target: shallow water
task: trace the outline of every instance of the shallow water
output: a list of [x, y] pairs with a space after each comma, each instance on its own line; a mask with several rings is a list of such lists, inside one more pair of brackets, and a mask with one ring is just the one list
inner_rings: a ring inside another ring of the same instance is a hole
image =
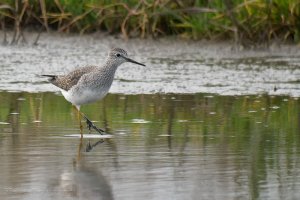
[[[14, 93], [0, 92], [0, 147], [1, 151], [0, 174], [0, 199], [7, 199], [258, 199], [300, 199], [300, 139], [299, 135], [300, 107], [299, 99], [286, 96], [253, 95], [249, 96], [224, 96], [208, 94], [178, 95], [180, 94], [133, 95], [109, 94], [105, 100], [81, 108], [99, 127], [103, 127], [113, 137], [106, 139], [82, 139], [75, 137], [65, 137], [79, 133], [76, 111], [61, 96], [51, 93]], [[89, 134], [85, 128], [84, 134]]]
[[[131, 40], [127, 42], [123, 40], [101, 35], [75, 36], [63, 36], [42, 34], [38, 47], [29, 44], [22, 46], [0, 46], [0, 90], [37, 92], [58, 91], [55, 87], [47, 83], [45, 78], [38, 75], [43, 74], [64, 74], [77, 67], [89, 65], [99, 65], [103, 63], [108, 50], [112, 47], [120, 47], [126, 49], [130, 57], [147, 65], [147, 68], [127, 63], [118, 68], [115, 79], [110, 93], [135, 94], [174, 93], [186, 94], [191, 93], [215, 93], [225, 95], [262, 94], [300, 96], [300, 52], [297, 46], [280, 46], [268, 51], [245, 51], [237, 52], [232, 50], [232, 44], [214, 44], [202, 42], [191, 42], [168, 39], [162, 40]], [[28, 42], [35, 39], [28, 38]], [[29, 32], [26, 37], [30, 37]], [[32, 38], [35, 35], [31, 33]]]

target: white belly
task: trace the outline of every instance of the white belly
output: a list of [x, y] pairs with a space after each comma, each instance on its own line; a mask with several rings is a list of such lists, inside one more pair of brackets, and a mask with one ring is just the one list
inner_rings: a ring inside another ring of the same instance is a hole
[[90, 89], [84, 90], [77, 90], [70, 89], [72, 90], [66, 91], [62, 90], [62, 93], [65, 98], [74, 105], [80, 105], [85, 104], [92, 103], [105, 97], [108, 92], [108, 88], [107, 90], [88, 90]]

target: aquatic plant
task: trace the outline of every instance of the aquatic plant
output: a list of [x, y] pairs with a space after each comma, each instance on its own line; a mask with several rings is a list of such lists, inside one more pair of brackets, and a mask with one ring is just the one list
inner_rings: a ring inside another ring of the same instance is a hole
[[268, 44], [271, 39], [283, 41], [291, 41], [298, 42], [300, 29], [299, 19], [300, 15], [300, 2], [296, 0], [217, 0], [213, 1], [201, 0], [127, 0], [123, 1], [117, 0], [40, 0], [3, 0], [0, 4], [0, 18], [1, 28], [4, 32], [8, 29], [14, 30], [14, 35], [11, 43], [18, 43], [20, 40], [25, 41], [22, 31], [25, 28], [31, 28], [39, 30], [55, 30], [61, 32], [73, 32], [86, 33], [98, 31], [106, 31], [111, 34], [116, 34], [121, 33], [124, 38], [137, 37], [145, 38], [150, 36], [155, 37], [167, 35], [176, 35], [184, 38], [195, 39], [216, 39], [220, 38], [225, 39], [234, 39], [236, 42], [246, 46], [256, 43], [264, 43]]

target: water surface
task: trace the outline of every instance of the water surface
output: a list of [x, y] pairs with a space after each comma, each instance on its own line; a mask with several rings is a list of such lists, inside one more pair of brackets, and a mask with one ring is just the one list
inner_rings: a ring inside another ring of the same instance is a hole
[[[299, 199], [300, 195], [300, 148], [299, 126], [300, 116], [299, 99], [286, 96], [253, 95], [247, 96], [224, 96], [209, 94], [180, 95], [176, 94], [132, 95], [111, 94], [104, 100], [81, 108], [98, 126], [106, 129], [113, 137], [109, 139], [82, 139], [64, 136], [79, 133], [76, 111], [61, 96], [53, 93], [14, 93], [0, 92], [0, 147], [1, 151], [0, 174], [0, 199], [7, 199], [208, 199]], [[85, 128], [84, 133], [89, 134]]]
[[[129, 63], [123, 64], [117, 71], [110, 93], [135, 94], [170, 93], [184, 94], [203, 93], [214, 93], [224, 95], [237, 95], [260, 94], [300, 96], [300, 52], [297, 46], [277, 46], [268, 50], [233, 51], [231, 43], [222, 44], [222, 43], [215, 44], [202, 42], [180, 41], [172, 39], [150, 40], [131, 40], [127, 42], [121, 39], [101, 35], [71, 36], [64, 36], [49, 34], [43, 34], [37, 47], [29, 44], [22, 46], [0, 46], [0, 90], [13, 91], [43, 92], [48, 91], [54, 92], [58, 89], [47, 83], [45, 77], [40, 77], [41, 74], [65, 74], [78, 67], [90, 65], [102, 65], [108, 52], [111, 47], [120, 47], [126, 49], [130, 57], [147, 65], [147, 68]], [[28, 38], [28, 42], [35, 39]], [[30, 37], [29, 33], [25, 36]]]

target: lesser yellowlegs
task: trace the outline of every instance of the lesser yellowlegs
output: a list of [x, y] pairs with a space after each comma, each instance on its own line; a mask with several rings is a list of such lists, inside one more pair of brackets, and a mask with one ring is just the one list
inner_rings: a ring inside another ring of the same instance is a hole
[[105, 63], [101, 66], [90, 66], [79, 68], [73, 71], [66, 75], [41, 75], [43, 76], [50, 77], [49, 80], [52, 84], [58, 87], [61, 91], [66, 100], [72, 103], [76, 107], [78, 111], [85, 119], [89, 130], [92, 128], [101, 134], [105, 131], [96, 127], [84, 114], [80, 112], [80, 106], [84, 104], [92, 103], [105, 97], [109, 90], [112, 84], [116, 70], [121, 64], [125, 62], [129, 62], [144, 66], [146, 65], [135, 61], [129, 58], [126, 51], [119, 48], [115, 48], [110, 50]]

